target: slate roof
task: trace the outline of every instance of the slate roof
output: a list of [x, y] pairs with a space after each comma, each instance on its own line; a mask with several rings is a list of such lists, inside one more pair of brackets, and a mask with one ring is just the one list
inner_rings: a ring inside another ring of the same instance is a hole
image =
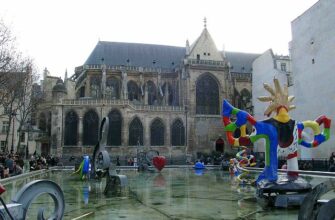
[[[160, 45], [145, 44], [135, 43], [131, 43], [113, 42], [99, 41], [98, 43], [84, 64], [101, 64], [103, 57], [105, 65], [124, 65], [148, 67], [173, 68], [179, 65], [185, 55], [185, 47], [181, 47]], [[156, 63], [152, 64], [155, 59]], [[129, 60], [129, 63], [126, 61]]]
[[[115, 42], [99, 41], [94, 49], [86, 61], [84, 65], [100, 65], [103, 57], [105, 64], [113, 66], [118, 65], [125, 65], [147, 67], [165, 68], [169, 69], [179, 66], [185, 56], [186, 48], [184, 47], [171, 46], [147, 44], [133, 43]], [[252, 62], [261, 54], [257, 54], [234, 52], [226, 52], [226, 58], [230, 63], [232, 72], [251, 73], [252, 71]], [[155, 59], [156, 63], [152, 64]]]
[[230, 64], [230, 70], [231, 72], [248, 73], [252, 73], [252, 64], [255, 59], [261, 55], [261, 54], [244, 53], [238, 52], [226, 52], [226, 58]]
[[62, 92], [67, 93], [67, 90], [62, 80], [60, 79], [59, 79], [56, 84], [53, 88], [52, 91], [55, 92]]

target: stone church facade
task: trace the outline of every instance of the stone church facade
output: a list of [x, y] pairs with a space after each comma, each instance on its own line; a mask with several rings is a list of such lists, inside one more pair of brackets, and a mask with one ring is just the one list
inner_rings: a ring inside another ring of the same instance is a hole
[[47, 134], [40, 140], [39, 149], [42, 154], [56, 154], [64, 157], [91, 154], [94, 147], [98, 141], [98, 131], [102, 117], [108, 117], [110, 122], [107, 147], [112, 156], [118, 156], [122, 158], [135, 157], [137, 152], [144, 149], [155, 149], [168, 158], [173, 159], [192, 155], [194, 159], [201, 153], [211, 153], [212, 151], [227, 152], [232, 150], [226, 140], [221, 119], [221, 105], [223, 99], [227, 99], [238, 107], [252, 112], [251, 97], [252, 63], [259, 55], [218, 50], [206, 27], [204, 27], [202, 33], [194, 43], [190, 45], [187, 40], [185, 47], [130, 43], [123, 43], [99, 41], [83, 65], [75, 68], [75, 73], [70, 77], [64, 76], [64, 82], [61, 78], [50, 76], [46, 70], [41, 85], [41, 90], [44, 97], [44, 102], [40, 104], [38, 111], [35, 116], [38, 127]]

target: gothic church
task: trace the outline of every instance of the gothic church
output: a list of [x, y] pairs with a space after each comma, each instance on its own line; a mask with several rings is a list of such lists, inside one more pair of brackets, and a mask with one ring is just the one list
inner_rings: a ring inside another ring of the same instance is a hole
[[43, 154], [51, 154], [66, 157], [73, 155], [78, 156], [91, 153], [98, 140], [98, 131], [102, 118], [108, 116], [110, 121], [107, 145], [107, 149], [113, 157], [125, 158], [130, 156], [135, 157], [138, 150], [150, 148], [158, 151], [171, 160], [191, 155], [195, 157], [200, 153], [209, 153], [213, 151], [226, 152], [232, 151], [225, 138], [221, 117], [221, 104], [223, 99], [228, 99], [233, 105], [252, 113], [251, 96], [252, 62], [260, 55], [244, 53], [223, 51], [218, 50], [209, 32], [205, 26], [201, 34], [191, 46], [187, 40], [185, 47], [132, 43], [99, 41], [83, 65], [75, 68], [75, 73], [70, 77], [65, 76], [64, 81], [57, 77], [50, 76], [46, 69], [41, 86], [44, 97], [44, 101], [39, 107], [36, 117], [36, 122], [39, 129], [45, 132], [45, 136], [39, 139], [38, 150]]

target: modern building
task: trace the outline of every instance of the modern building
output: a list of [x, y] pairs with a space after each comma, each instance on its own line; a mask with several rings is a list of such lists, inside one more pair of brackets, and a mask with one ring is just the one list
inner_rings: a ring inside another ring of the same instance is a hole
[[49, 132], [41, 142], [41, 152], [67, 156], [79, 156], [86, 153], [91, 154], [93, 147], [98, 143], [98, 133], [100, 122], [104, 116], [109, 118], [109, 130], [107, 148], [112, 155], [122, 157], [136, 156], [136, 152], [145, 148], [156, 149], [163, 155], [171, 159], [181, 159], [188, 155], [192, 155], [193, 159], [204, 153], [209, 154], [214, 151], [223, 152], [231, 152], [231, 146], [227, 143], [221, 118], [221, 105], [223, 99], [227, 99], [238, 107], [252, 112], [251, 97], [252, 63], [260, 54], [219, 51], [205, 25], [204, 29], [196, 41], [191, 46], [187, 40], [185, 47], [132, 43], [99, 41], [84, 63], [75, 69], [75, 73], [70, 77], [65, 76], [64, 81], [59, 78], [50, 76], [47, 71], [41, 84], [45, 102], [40, 105], [36, 118], [40, 130]]
[[[292, 62], [292, 71], [294, 79], [293, 93], [295, 96], [295, 104], [298, 108], [292, 112], [294, 118], [301, 121], [308, 120], [315, 120], [319, 115], [323, 114], [332, 119], [331, 132], [330, 139], [317, 148], [307, 149], [302, 147], [301, 156], [305, 158], [328, 158], [335, 150], [334, 127], [335, 105], [335, 73], [334, 75], [335, 63], [333, 62], [335, 55], [335, 2], [331, 0], [320, 0], [291, 23], [292, 35], [292, 40], [290, 43], [290, 50]], [[310, 141], [314, 140], [312, 136]]]
[[[288, 85], [289, 93], [292, 93], [292, 87], [293, 85], [291, 67], [291, 61], [289, 56], [277, 55], [276, 56], [273, 52], [271, 48], [262, 54], [256, 59], [254, 61], [252, 65], [253, 68], [252, 79], [253, 84], [252, 89], [252, 101], [254, 112], [254, 116], [257, 120], [261, 120], [269, 118], [263, 114], [269, 103], [261, 102], [257, 98], [261, 96], [266, 96], [270, 94], [266, 91], [263, 86], [263, 82], [273, 86], [273, 79], [275, 78], [279, 79], [281, 85]], [[254, 144], [254, 152], [265, 152], [265, 144], [263, 138]]]

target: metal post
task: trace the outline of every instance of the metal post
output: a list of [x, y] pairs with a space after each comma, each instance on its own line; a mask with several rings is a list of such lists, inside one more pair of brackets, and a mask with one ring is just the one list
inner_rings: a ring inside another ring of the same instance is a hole
[[14, 151], [14, 134], [15, 120], [16, 113], [14, 112], [12, 112], [13, 123], [12, 130], [12, 138], [11, 149], [11, 153], [15, 152]]
[[188, 111], [187, 106], [185, 106], [185, 126], [186, 124], [185, 131], [185, 143], [187, 150], [188, 148], [188, 119], [187, 115]]

